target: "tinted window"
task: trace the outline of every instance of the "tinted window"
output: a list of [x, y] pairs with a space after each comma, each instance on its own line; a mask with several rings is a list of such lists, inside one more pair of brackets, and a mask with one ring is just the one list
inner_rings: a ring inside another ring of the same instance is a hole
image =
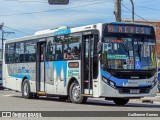
[[48, 39], [47, 37], [47, 49], [46, 60], [48, 61], [49, 60], [50, 61], [55, 60], [55, 45], [53, 44], [54, 40], [54, 38], [53, 37], [49, 37]]
[[63, 36], [60, 36], [56, 37], [51, 37], [47, 38], [47, 55], [46, 56], [47, 60], [51, 61], [54, 60], [63, 60], [63, 53], [62, 46], [62, 42], [64, 38]]
[[25, 54], [24, 47], [24, 42], [18, 42], [20, 43], [16, 43], [15, 57], [15, 62], [24, 62], [25, 61], [25, 57], [24, 54], [25, 56], [24, 52]]
[[80, 59], [80, 43], [79, 43], [81, 39], [81, 36], [78, 34], [73, 34], [65, 36], [65, 41], [63, 42], [64, 44], [64, 59]]
[[51, 61], [54, 60], [72, 59], [80, 59], [80, 43], [79, 43], [81, 39], [81, 36], [78, 34], [73, 34], [64, 36], [48, 37], [47, 40], [47, 54], [46, 56], [47, 60]]
[[54, 41], [55, 55], [55, 60], [63, 60], [63, 54], [62, 47], [62, 43], [64, 40], [64, 36], [58, 36], [54, 38], [55, 42]]
[[34, 62], [36, 60], [35, 57], [36, 50], [35, 52], [36, 46], [36, 41], [34, 40], [30, 41], [25, 42], [25, 48], [24, 46], [25, 50], [25, 62]]
[[15, 54], [14, 50], [15, 46], [15, 43], [9, 43], [11, 44], [6, 44], [5, 49], [5, 55], [6, 53], [5, 57], [6, 63], [14, 63], [14, 58]]

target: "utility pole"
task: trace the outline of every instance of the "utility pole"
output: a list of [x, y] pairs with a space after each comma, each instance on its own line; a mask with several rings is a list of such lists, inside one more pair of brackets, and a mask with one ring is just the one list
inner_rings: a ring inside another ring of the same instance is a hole
[[2, 32], [2, 39], [1, 37], [2, 43], [1, 56], [2, 61], [3, 60], [3, 56], [4, 46], [4, 42], [5, 38], [4, 40], [4, 34], [15, 34], [15, 32], [4, 31], [3, 29], [4, 25], [4, 24], [3, 22], [0, 26], [0, 28]]
[[117, 22], [121, 22], [121, 0], [115, 0], [115, 8], [114, 13], [116, 21]]
[[132, 5], [132, 22], [134, 22], [134, 5], [133, 0], [130, 0]]

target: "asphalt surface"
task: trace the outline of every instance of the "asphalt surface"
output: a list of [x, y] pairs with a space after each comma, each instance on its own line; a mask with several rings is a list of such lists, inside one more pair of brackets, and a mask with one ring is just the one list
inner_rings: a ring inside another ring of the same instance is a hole
[[[41, 97], [38, 99], [25, 99], [21, 97], [21, 93], [9, 90], [1, 90], [0, 93], [0, 111], [85, 111], [83, 112], [88, 111], [160, 111], [160, 98], [159, 93], [154, 99], [154, 100], [153, 104], [148, 102], [149, 103], [142, 103], [142, 100], [131, 100], [127, 105], [123, 106], [119, 106], [115, 105], [112, 101], [107, 101], [101, 98], [101, 99], [96, 98], [96, 99], [91, 98], [87, 100], [86, 104], [75, 104], [61, 101], [60, 102], [58, 98], [51, 98]], [[61, 118], [62, 119], [79, 119], [77, 118]], [[124, 118], [127, 119], [131, 120], [134, 119], [138, 119], [136, 118]], [[115, 119], [117, 118], [112, 118], [109, 120]], [[144, 120], [146, 120], [149, 118], [144, 118]], [[44, 118], [47, 119], [52, 119], [50, 118]], [[153, 118], [156, 119], [160, 119], [158, 118]], [[87, 119], [87, 120], [89, 119], [85, 118], [83, 119]], [[59, 118], [57, 118], [57, 119], [61, 119]], [[143, 118], [140, 119], [143, 120]], [[15, 118], [18, 119], [20, 118]], [[94, 118], [97, 119], [99, 118]]]

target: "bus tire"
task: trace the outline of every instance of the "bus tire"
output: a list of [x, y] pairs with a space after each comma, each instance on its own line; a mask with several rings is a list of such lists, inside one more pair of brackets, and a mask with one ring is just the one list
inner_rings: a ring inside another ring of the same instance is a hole
[[32, 98], [33, 95], [30, 91], [30, 85], [28, 79], [25, 79], [22, 86], [22, 97], [26, 99], [28, 99]]
[[81, 92], [80, 87], [78, 83], [78, 82], [75, 81], [73, 82], [72, 83], [69, 90], [69, 97], [72, 103], [81, 104], [85, 103], [87, 99], [87, 97], [81, 96], [81, 94], [80, 90]]
[[117, 105], [124, 105], [128, 103], [129, 101], [129, 99], [119, 98], [115, 98], [114, 100], [113, 98], [113, 102]]

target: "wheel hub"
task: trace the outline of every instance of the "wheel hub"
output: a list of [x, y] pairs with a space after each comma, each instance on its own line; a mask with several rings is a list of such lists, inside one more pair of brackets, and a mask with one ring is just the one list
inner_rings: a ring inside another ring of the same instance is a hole
[[74, 100], [78, 100], [80, 97], [80, 88], [78, 84], [77, 87], [76, 85], [73, 89], [73, 93], [72, 91], [73, 98]]
[[26, 82], [24, 85], [24, 95], [27, 96], [28, 92], [28, 87]]

